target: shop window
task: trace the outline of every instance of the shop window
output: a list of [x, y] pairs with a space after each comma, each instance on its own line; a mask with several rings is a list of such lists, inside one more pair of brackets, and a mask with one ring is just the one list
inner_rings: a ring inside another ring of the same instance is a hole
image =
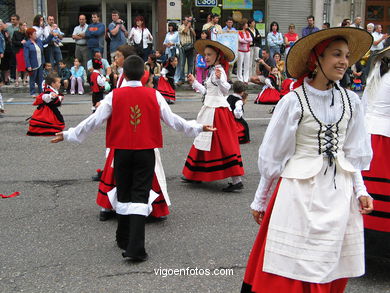
[[3, 0], [1, 1], [0, 2], [0, 19], [2, 19], [5, 23], [9, 21], [12, 14], [15, 14], [15, 0]]
[[[91, 23], [91, 12], [97, 12], [101, 14], [101, 8], [100, 1], [92, 0], [82, 0], [84, 1], [76, 0], [58, 0], [58, 23], [61, 30], [65, 33], [65, 37], [71, 37], [75, 26], [79, 25], [78, 18], [79, 14], [85, 14], [87, 19], [87, 23]], [[103, 22], [102, 15], [99, 19]]]

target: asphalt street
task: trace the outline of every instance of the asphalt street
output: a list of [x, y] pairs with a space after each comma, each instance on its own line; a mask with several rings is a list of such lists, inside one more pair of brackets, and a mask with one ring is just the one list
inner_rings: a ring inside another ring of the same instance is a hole
[[[147, 262], [135, 264], [124, 260], [115, 242], [116, 221], [99, 222], [98, 217], [98, 207], [95, 203], [98, 183], [90, 180], [96, 169], [103, 168], [105, 148], [105, 127], [98, 128], [82, 145], [67, 143], [51, 144], [48, 137], [26, 137], [28, 126], [26, 120], [33, 112], [32, 100], [28, 94], [3, 94], [6, 112], [0, 119], [0, 194], [8, 194], [17, 191], [21, 194], [15, 198], [0, 199], [0, 293], [19, 292], [175, 292], [239, 292], [250, 250], [258, 230], [258, 226], [251, 217], [249, 207], [259, 180], [257, 165], [258, 149], [271, 116], [268, 112], [272, 106], [252, 104], [256, 95], [251, 93], [244, 112], [251, 131], [251, 143], [241, 146], [245, 171], [244, 188], [241, 192], [226, 194], [220, 190], [227, 185], [228, 180], [193, 185], [180, 181], [181, 171], [193, 139], [164, 126], [164, 148], [160, 151], [167, 179], [169, 194], [172, 202], [171, 213], [165, 222], [146, 224], [146, 247], [150, 257]], [[377, 293], [390, 292], [390, 261], [379, 257], [368, 257], [366, 276], [350, 280], [346, 292]], [[67, 128], [75, 125], [92, 112], [90, 95], [74, 96], [67, 95], [60, 110], [64, 116]], [[189, 91], [179, 91], [177, 104], [171, 106], [173, 111], [187, 119], [195, 119], [201, 105], [200, 95]]]

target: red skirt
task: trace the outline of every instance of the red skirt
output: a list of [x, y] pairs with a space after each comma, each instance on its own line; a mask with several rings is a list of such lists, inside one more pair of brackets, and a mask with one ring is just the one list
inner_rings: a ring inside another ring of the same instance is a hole
[[24, 56], [24, 50], [22, 47], [16, 54], [16, 63], [17, 67], [16, 68], [18, 72], [25, 72], [26, 70], [26, 66]]
[[182, 173], [186, 179], [199, 181], [206, 181], [208, 182], [223, 179], [234, 176], [240, 176], [244, 174], [244, 170], [241, 157], [240, 148], [236, 128], [236, 123], [229, 108], [221, 107], [215, 109], [214, 120], [214, 127], [218, 129], [213, 133], [211, 147], [210, 151], [204, 151], [196, 149], [193, 144], [188, 155]]
[[265, 89], [259, 93], [258, 97], [255, 99], [254, 103], [257, 104], [276, 104], [280, 99], [280, 93], [277, 89], [267, 88]]
[[371, 140], [373, 152], [373, 158], [370, 165], [370, 170], [362, 172], [363, 177], [367, 190], [374, 200], [374, 211], [368, 215], [364, 215], [364, 224], [365, 228], [384, 232], [390, 232], [390, 156], [389, 152], [390, 148], [390, 137], [378, 135], [371, 135]]
[[170, 83], [167, 81], [161, 76], [159, 79], [157, 89], [163, 96], [166, 100], [167, 99], [174, 101], [176, 100], [175, 91], [172, 87]]
[[270, 201], [262, 222], [259, 232], [251, 251], [247, 266], [241, 291], [241, 293], [275, 293], [273, 292], [288, 293], [340, 293], [344, 292], [348, 279], [346, 278], [338, 279], [331, 282], [322, 284], [305, 282], [303, 281], [291, 279], [277, 275], [265, 272], [262, 271], [267, 233], [270, 219], [280, 183], [280, 180], [277, 186]]
[[35, 110], [29, 121], [29, 129], [26, 135], [33, 136], [53, 136], [57, 133], [62, 131], [65, 127], [65, 123], [60, 120], [50, 107], [44, 104], [42, 104]]
[[244, 119], [238, 119], [240, 120], [235, 120], [236, 124], [236, 128], [239, 140], [239, 143], [242, 144], [250, 143], [249, 128], [248, 124], [247, 123]]
[[[110, 149], [109, 153], [107, 157], [102, 175], [100, 181], [97, 196], [96, 203], [100, 206], [107, 209], [112, 209], [112, 207], [108, 197], [108, 192], [112, 190], [115, 187], [114, 170], [111, 166], [114, 158], [115, 149]], [[159, 195], [152, 204], [153, 209], [150, 215], [156, 217], [160, 217], [169, 215], [169, 210], [162, 191], [158, 182], [156, 175], [154, 175], [152, 186], [152, 190], [159, 194]]]

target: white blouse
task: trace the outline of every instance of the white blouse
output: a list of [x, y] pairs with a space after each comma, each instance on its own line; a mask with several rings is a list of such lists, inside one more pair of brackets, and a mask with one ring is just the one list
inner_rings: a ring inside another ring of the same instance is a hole
[[[148, 45], [149, 42], [150, 44], [153, 40], [153, 37], [150, 32], [147, 28], [142, 29], [138, 28], [139, 27], [135, 28], [133, 27], [130, 32], [129, 36], [129, 40], [136, 44], [140, 44], [142, 36], [143, 38], [143, 48], [146, 49]], [[142, 33], [143, 30], [143, 34]]]
[[[264, 136], [263, 141], [259, 149], [258, 165], [261, 177], [251, 208], [258, 211], [266, 211], [267, 203], [273, 192], [278, 180], [288, 161], [295, 153], [296, 133], [301, 115], [301, 106], [294, 92], [290, 92], [281, 99], [276, 106], [271, 120]], [[351, 102], [352, 112], [352, 117], [349, 123], [343, 148], [346, 158], [353, 166], [356, 170], [362, 170], [367, 168], [370, 162], [372, 155], [370, 140], [364, 124], [364, 109], [363, 104], [357, 94], [351, 91], [347, 90]], [[323, 91], [314, 88], [308, 84], [308, 79], [304, 79], [305, 87], [312, 110], [315, 116], [321, 121], [327, 124], [334, 123], [341, 117], [343, 108], [342, 103], [342, 99], [339, 91], [335, 89], [331, 89]], [[363, 196], [369, 196], [364, 185], [360, 171], [354, 173], [353, 180], [355, 193], [357, 197]], [[334, 105], [330, 106], [332, 102], [332, 90], [334, 95]]]

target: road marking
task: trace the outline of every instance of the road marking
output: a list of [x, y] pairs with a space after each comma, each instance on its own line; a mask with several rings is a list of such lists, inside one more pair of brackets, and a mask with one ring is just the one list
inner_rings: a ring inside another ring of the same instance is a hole
[[245, 118], [245, 120], [250, 121], [269, 121], [272, 119], [270, 118]]
[[5, 101], [7, 102], [11, 102], [15, 99], [13, 98], [9, 98], [9, 99]]

